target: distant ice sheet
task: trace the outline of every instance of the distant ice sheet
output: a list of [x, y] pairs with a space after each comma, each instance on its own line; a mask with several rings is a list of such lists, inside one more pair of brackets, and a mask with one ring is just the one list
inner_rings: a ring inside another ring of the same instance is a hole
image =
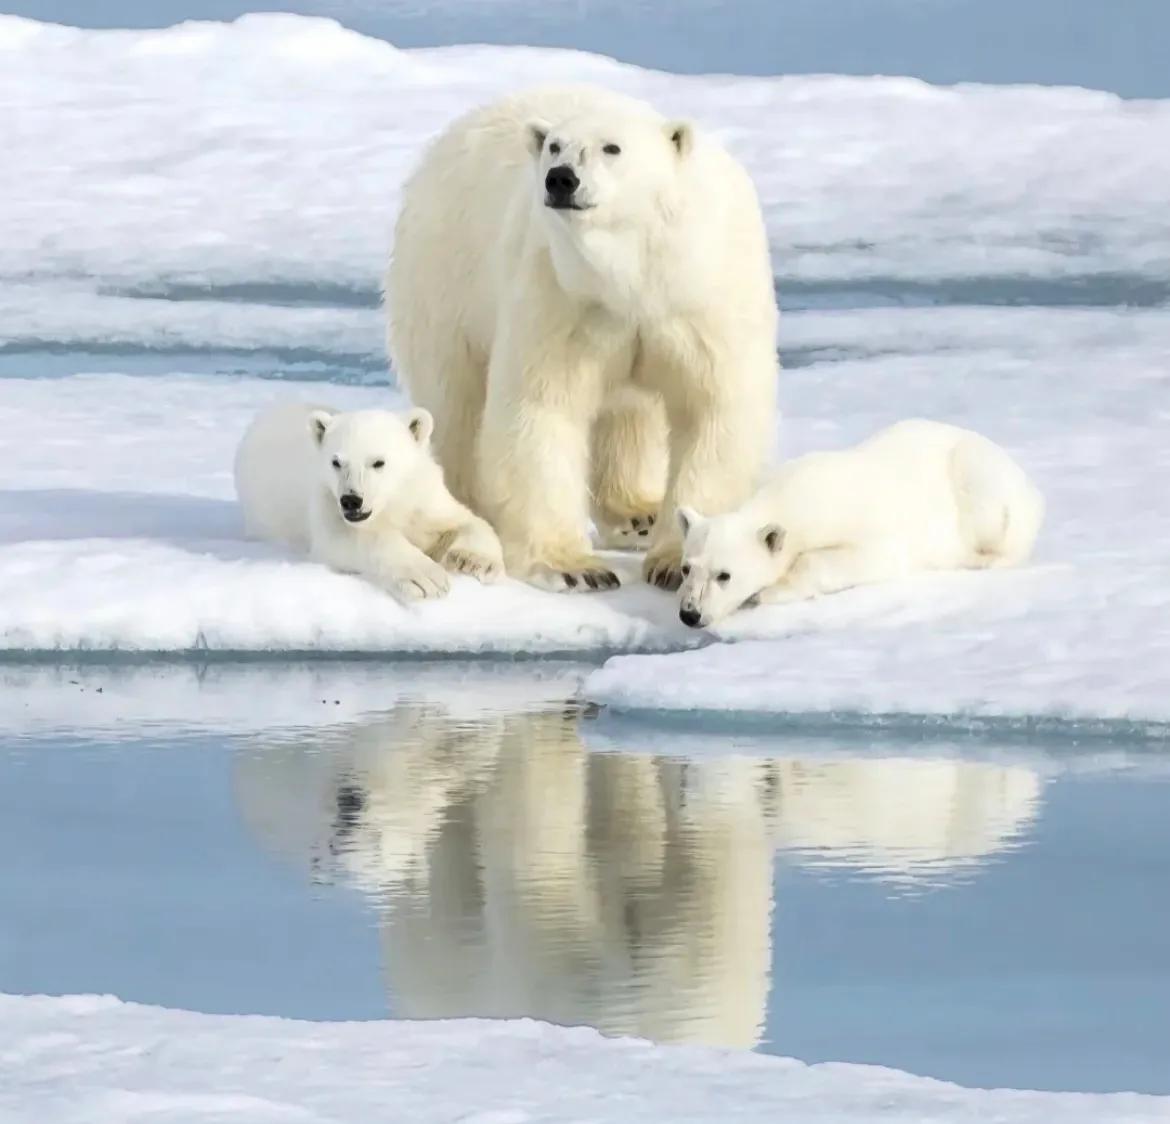
[[[326, 20], [271, 13], [246, 16], [230, 24], [190, 23], [164, 30], [91, 32], [0, 15], [0, 101], [18, 109], [4, 135], [5, 174], [0, 187], [0, 280], [24, 284], [1, 301], [0, 344], [139, 339], [148, 346], [199, 339], [209, 347], [245, 341], [278, 319], [294, 337], [315, 331], [338, 347], [372, 346], [375, 319], [336, 309], [328, 322], [307, 306], [300, 319], [274, 309], [248, 324], [222, 305], [245, 294], [282, 304], [375, 304], [401, 183], [426, 141], [455, 115], [510, 88], [547, 82], [590, 81], [649, 98], [671, 115], [690, 115], [718, 133], [750, 169], [761, 193], [781, 288], [916, 286], [958, 285], [966, 294], [998, 282], [1011, 300], [1116, 301], [1155, 303], [1170, 293], [1170, 220], [1162, 186], [1170, 180], [1170, 101], [1128, 102], [1109, 94], [1068, 88], [967, 86], [944, 88], [905, 78], [675, 76], [627, 66], [598, 56], [539, 48], [463, 47], [404, 51]], [[135, 293], [144, 297], [140, 318], [129, 314]]]

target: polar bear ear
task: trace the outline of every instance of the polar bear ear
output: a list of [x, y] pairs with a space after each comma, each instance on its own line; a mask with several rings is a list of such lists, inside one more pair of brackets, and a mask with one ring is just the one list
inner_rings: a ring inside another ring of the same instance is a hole
[[425, 408], [417, 407], [408, 412], [405, 419], [408, 428], [415, 441], [422, 447], [427, 447], [434, 428], [433, 416]]
[[679, 528], [684, 538], [688, 535], [692, 528], [699, 526], [705, 519], [696, 509], [680, 505], [676, 512]]
[[665, 133], [675, 148], [679, 156], [685, 158], [693, 148], [694, 138], [694, 127], [687, 121], [673, 121], [667, 123], [665, 127]]
[[327, 410], [314, 410], [309, 415], [308, 421], [310, 435], [317, 445], [321, 444], [325, 435], [333, 420], [333, 415]]
[[551, 127], [546, 121], [540, 120], [529, 121], [527, 128], [529, 149], [533, 156], [539, 157], [543, 151], [546, 139]]
[[786, 535], [785, 530], [777, 524], [770, 524], [762, 528], [759, 533], [760, 540], [769, 552], [775, 554], [782, 548]]

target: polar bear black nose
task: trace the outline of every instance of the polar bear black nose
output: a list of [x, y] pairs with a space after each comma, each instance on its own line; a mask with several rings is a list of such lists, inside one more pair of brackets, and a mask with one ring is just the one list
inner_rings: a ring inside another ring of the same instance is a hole
[[551, 201], [555, 203], [567, 203], [572, 197], [580, 182], [578, 177], [571, 167], [567, 165], [562, 165], [551, 168], [547, 173], [545, 183], [546, 190]]
[[362, 505], [362, 497], [354, 493], [347, 493], [340, 496], [339, 503], [344, 512], [356, 512], [360, 510]]
[[693, 608], [681, 608], [679, 614], [680, 620], [687, 626], [692, 628], [700, 626], [701, 616], [700, 612]]

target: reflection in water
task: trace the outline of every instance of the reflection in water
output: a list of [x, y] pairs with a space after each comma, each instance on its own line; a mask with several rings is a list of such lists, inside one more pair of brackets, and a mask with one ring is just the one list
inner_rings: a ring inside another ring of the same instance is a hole
[[265, 843], [309, 866], [317, 878], [343, 880], [367, 894], [377, 905], [393, 1008], [404, 1017], [526, 1016], [662, 1040], [752, 1046], [762, 1036], [770, 971], [774, 849], [791, 847], [802, 860], [852, 865], [882, 877], [939, 879], [1003, 848], [1034, 817], [1040, 785], [1031, 771], [972, 762], [907, 759], [833, 760], [723, 756], [689, 759], [631, 753], [590, 753], [582, 743], [575, 709], [539, 707], [470, 720], [445, 706], [411, 704], [362, 724], [332, 729], [310, 740], [271, 742], [242, 757], [237, 779], [245, 817]]
[[783, 799], [777, 842], [813, 865], [852, 866], [889, 881], [911, 883], [947, 881], [1006, 847], [1035, 820], [1042, 782], [1029, 768], [970, 761], [905, 758], [880, 758], [837, 761], [786, 760], [777, 762]]

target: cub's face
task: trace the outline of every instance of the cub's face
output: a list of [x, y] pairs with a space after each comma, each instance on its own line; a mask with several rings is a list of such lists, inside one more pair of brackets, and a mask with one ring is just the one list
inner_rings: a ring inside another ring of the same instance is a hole
[[359, 524], [379, 514], [391, 499], [400, 497], [417, 467], [419, 457], [428, 455], [429, 440], [433, 427], [431, 415], [424, 409], [415, 409], [400, 415], [388, 411], [374, 410], [335, 414], [316, 410], [309, 417], [310, 435], [316, 445], [321, 479], [337, 500], [340, 515], [348, 524]]
[[736, 611], [777, 580], [777, 555], [783, 543], [784, 531], [776, 525], [759, 526], [747, 515], [739, 512], [707, 519], [692, 509], [681, 506], [677, 515], [684, 539], [679, 618], [684, 624], [694, 628], [710, 627]]
[[535, 158], [534, 194], [536, 203], [549, 218], [571, 225], [608, 226], [642, 223], [648, 215], [668, 213], [671, 194], [676, 189], [679, 163], [689, 156], [693, 138], [691, 126], [682, 122], [664, 123], [649, 116], [601, 114], [578, 116], [558, 123], [534, 122], [530, 124], [530, 146]]

